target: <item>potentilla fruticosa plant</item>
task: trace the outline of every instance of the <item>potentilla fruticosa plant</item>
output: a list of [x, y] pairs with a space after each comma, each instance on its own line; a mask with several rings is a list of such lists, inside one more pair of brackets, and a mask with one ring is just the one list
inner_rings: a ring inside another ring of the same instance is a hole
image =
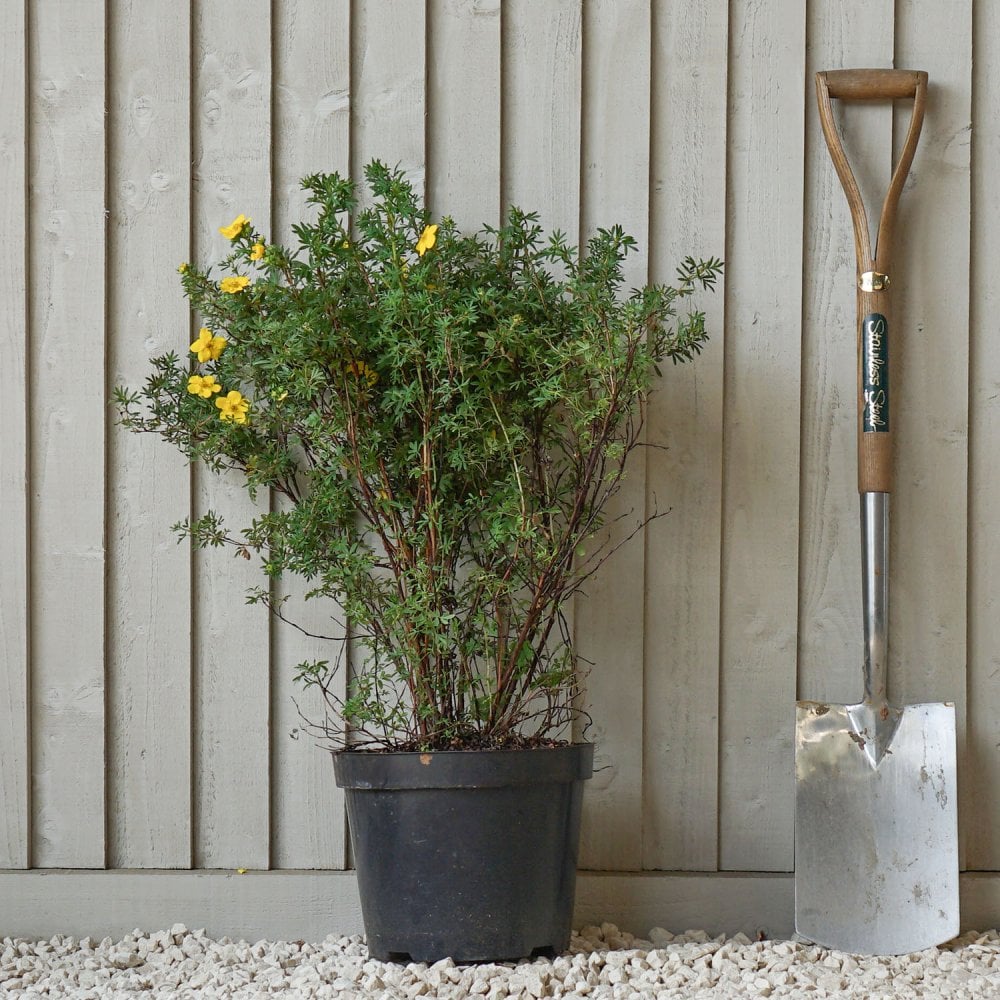
[[462, 235], [449, 218], [432, 219], [401, 172], [374, 161], [366, 167], [368, 207], [359, 207], [356, 185], [335, 173], [304, 178], [313, 220], [295, 226], [296, 250], [271, 243], [242, 214], [221, 231], [233, 244], [218, 273], [181, 264], [182, 286], [202, 326], [189, 351], [154, 357], [152, 373], [141, 390], [115, 389], [120, 422], [134, 431], [154, 432], [218, 474], [240, 476], [261, 511], [234, 530], [212, 510], [174, 527], [198, 547], [232, 545], [240, 555], [258, 554], [270, 583], [247, 596], [286, 617], [275, 583], [285, 573], [307, 580], [309, 600], [328, 600], [338, 640], [349, 622], [353, 652], [345, 698], [337, 698], [331, 681], [342, 657], [298, 664], [297, 677], [325, 692], [329, 709], [321, 726], [336, 746], [430, 749], [545, 745], [562, 737], [576, 705], [578, 663], [564, 617], [568, 602], [614, 549], [595, 538], [641, 438], [645, 404], [664, 360], [689, 361], [707, 340], [702, 312], [676, 316], [677, 301], [715, 284], [721, 261], [685, 259], [673, 284], [625, 290], [622, 265], [637, 244], [617, 226], [596, 232], [582, 251], [557, 233], [545, 238], [536, 216], [511, 208], [502, 227]]

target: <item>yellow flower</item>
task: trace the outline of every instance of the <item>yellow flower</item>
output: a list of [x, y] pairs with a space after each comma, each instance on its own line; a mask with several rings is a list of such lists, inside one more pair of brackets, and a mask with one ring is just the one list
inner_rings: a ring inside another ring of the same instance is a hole
[[189, 269], [189, 264], [186, 262], [182, 262], [177, 269], [178, 273], [185, 274]]
[[230, 276], [222, 279], [219, 283], [219, 287], [222, 292], [230, 294], [237, 294], [247, 287], [250, 283], [250, 279], [245, 276]]
[[201, 396], [203, 398], [210, 398], [213, 394], [221, 391], [221, 386], [217, 383], [214, 375], [201, 376], [196, 374], [189, 377], [187, 388], [189, 393]]
[[199, 362], [205, 362], [211, 360], [217, 360], [220, 356], [227, 343], [226, 338], [219, 336], [213, 336], [209, 328], [201, 327], [198, 339], [190, 345], [190, 351], [197, 355]]
[[252, 261], [256, 261], [262, 259], [265, 253], [265, 246], [261, 243], [256, 243], [252, 246], [249, 257]]
[[421, 258], [427, 250], [431, 249], [435, 245], [437, 232], [440, 227], [434, 223], [425, 227], [416, 245], [416, 252]]
[[350, 245], [349, 241], [345, 239], [342, 243], [342, 249], [349, 249]]
[[237, 391], [231, 391], [224, 397], [220, 397], [215, 400], [215, 405], [220, 409], [220, 419], [224, 421], [231, 421], [238, 424], [246, 424], [249, 402]]
[[346, 370], [360, 379], [365, 378], [369, 387], [374, 385], [378, 379], [378, 373], [362, 361], [351, 361], [346, 366]]
[[234, 240], [240, 235], [245, 227], [249, 224], [251, 220], [243, 214], [239, 214], [230, 225], [220, 228], [218, 232], [230, 240]]

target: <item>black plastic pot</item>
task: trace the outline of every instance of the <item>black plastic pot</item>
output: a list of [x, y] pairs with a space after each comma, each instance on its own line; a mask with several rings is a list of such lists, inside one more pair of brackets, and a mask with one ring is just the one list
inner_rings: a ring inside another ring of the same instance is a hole
[[574, 901], [583, 783], [592, 774], [593, 744], [540, 749], [417, 753], [338, 752], [333, 755], [337, 782], [345, 791], [369, 954], [380, 960], [432, 962], [448, 956], [457, 961], [512, 960], [538, 953], [559, 953], [568, 947]]

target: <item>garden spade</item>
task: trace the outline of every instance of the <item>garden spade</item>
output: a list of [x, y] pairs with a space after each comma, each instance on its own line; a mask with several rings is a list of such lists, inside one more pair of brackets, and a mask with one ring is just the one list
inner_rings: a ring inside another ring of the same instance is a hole
[[[796, 931], [814, 942], [843, 951], [874, 954], [903, 954], [939, 944], [959, 933], [956, 789], [956, 729], [954, 704], [937, 703], [896, 706], [887, 700], [889, 541], [889, 500], [892, 487], [889, 378], [891, 238], [896, 205], [912, 160], [922, 123], [927, 83], [927, 73], [898, 70], [844, 70], [817, 73], [816, 82], [822, 130], [850, 206], [857, 254], [859, 350], [858, 463], [861, 506], [863, 636], [863, 701], [849, 705], [798, 701], [796, 709], [795, 893]], [[884, 101], [913, 98], [909, 130], [883, 204], [873, 253], [865, 207], [834, 121], [831, 100]]]

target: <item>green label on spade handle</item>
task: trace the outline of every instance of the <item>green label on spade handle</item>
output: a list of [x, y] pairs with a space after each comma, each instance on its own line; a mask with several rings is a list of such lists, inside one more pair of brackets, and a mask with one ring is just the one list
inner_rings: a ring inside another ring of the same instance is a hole
[[890, 432], [889, 399], [888, 323], [886, 317], [878, 313], [870, 313], [863, 319], [861, 329], [863, 410], [862, 429], [865, 433]]

